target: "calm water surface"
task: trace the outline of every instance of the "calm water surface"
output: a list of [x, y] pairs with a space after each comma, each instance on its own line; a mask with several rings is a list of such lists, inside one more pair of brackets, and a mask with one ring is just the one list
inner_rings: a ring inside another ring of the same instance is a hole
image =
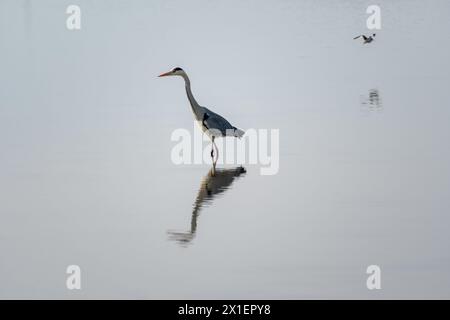
[[[0, 298], [380, 298], [450, 298], [450, 196], [450, 98], [447, 87], [450, 82], [449, 1], [377, 1], [382, 10], [382, 27], [373, 43], [365, 46], [353, 36], [368, 32], [365, 26], [367, 1], [171, 1], [78, 1], [82, 11], [82, 30], [67, 31], [64, 1], [2, 0], [0, 4]], [[179, 128], [194, 129], [182, 79], [158, 79], [156, 75], [180, 65], [189, 73], [197, 101], [225, 116], [239, 128], [280, 128], [280, 170], [276, 176], [260, 176], [259, 165], [219, 166], [214, 176], [209, 165], [175, 166], [170, 159], [172, 130]], [[74, 263], [82, 268], [82, 291], [66, 290], [66, 267]], [[382, 290], [366, 290], [366, 268], [373, 263], [382, 268]]]

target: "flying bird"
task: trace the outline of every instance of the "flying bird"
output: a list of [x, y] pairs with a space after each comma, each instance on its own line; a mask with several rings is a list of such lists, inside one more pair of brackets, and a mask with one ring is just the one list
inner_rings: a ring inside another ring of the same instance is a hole
[[375, 33], [373, 34], [371, 35], [373, 36], [368, 36], [368, 37], [364, 35], [360, 35], [353, 38], [354, 40], [359, 38], [362, 37], [364, 41], [363, 43], [365, 44], [369, 43], [373, 41], [376, 35]]
[[216, 150], [216, 162], [218, 157], [218, 149], [215, 143], [215, 138], [229, 136], [240, 138], [244, 135], [244, 131], [233, 126], [223, 117], [205, 107], [199, 105], [192, 94], [190, 81], [188, 76], [182, 68], [176, 67], [170, 71], [159, 75], [159, 77], [174, 76], [179, 76], [183, 78], [185, 82], [185, 86], [188, 99], [191, 106], [191, 109], [197, 122], [200, 126], [203, 132], [204, 132], [209, 136], [212, 141], [211, 157], [214, 164], [214, 147]]

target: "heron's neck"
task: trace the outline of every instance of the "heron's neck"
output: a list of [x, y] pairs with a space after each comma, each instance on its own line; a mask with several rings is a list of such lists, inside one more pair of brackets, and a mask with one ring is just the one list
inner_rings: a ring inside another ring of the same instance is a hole
[[187, 75], [184, 75], [183, 77], [185, 81], [185, 84], [187, 96], [191, 106], [191, 108], [196, 117], [199, 118], [201, 117], [200, 107], [199, 105], [192, 94], [190, 81]]

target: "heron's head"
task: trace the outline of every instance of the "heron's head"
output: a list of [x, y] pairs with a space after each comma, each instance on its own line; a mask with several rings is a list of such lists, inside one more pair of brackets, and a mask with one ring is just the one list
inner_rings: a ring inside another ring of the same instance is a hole
[[179, 67], [176, 67], [170, 71], [159, 75], [158, 77], [173, 76], [184, 76], [185, 74], [184, 70], [183, 69]]
[[375, 37], [377, 35], [375, 33], [371, 36]]

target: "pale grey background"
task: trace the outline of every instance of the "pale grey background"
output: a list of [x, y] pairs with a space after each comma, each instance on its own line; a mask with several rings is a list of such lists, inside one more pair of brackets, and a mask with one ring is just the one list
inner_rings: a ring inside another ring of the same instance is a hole
[[[0, 0], [0, 298], [441, 298], [450, 298], [450, 219], [449, 84], [450, 80], [449, 1], [146, 1], [122, 1]], [[244, 128], [280, 128], [280, 173], [274, 176], [260, 176], [258, 166], [245, 166], [248, 172], [199, 214], [196, 238], [185, 248], [168, 239], [167, 231], [189, 229], [192, 206], [208, 166], [174, 166], [170, 160], [172, 130], [183, 127], [192, 130], [192, 118], [181, 79], [158, 79], [155, 75], [180, 65], [189, 73], [197, 100]], [[366, 30], [366, 7], [378, 3], [382, 9], [382, 26], [374, 43], [365, 46], [351, 38]], [[65, 267], [77, 263], [82, 269], [82, 291], [65, 290]], [[82, 31], [66, 30], [66, 7], [72, 3], [82, 6]], [[365, 269], [372, 263], [382, 267], [382, 291], [367, 291]], [[368, 104], [369, 93], [378, 92], [378, 103]]]

